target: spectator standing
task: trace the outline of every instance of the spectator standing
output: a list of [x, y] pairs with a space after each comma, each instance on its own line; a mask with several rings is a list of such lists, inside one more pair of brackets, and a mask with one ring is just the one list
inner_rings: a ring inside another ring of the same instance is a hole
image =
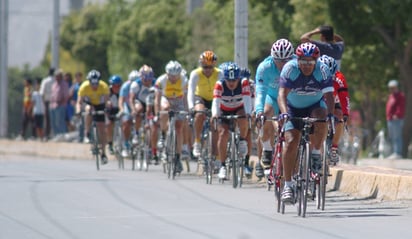
[[51, 93], [51, 87], [53, 83], [54, 79], [54, 73], [55, 69], [50, 67], [49, 72], [49, 73], [47, 77], [43, 79], [40, 88], [40, 93], [42, 96], [44, 101], [45, 109], [45, 113], [44, 117], [45, 123], [45, 137], [46, 141], [50, 136], [51, 130], [50, 113], [49, 115], [50, 110], [49, 108]]
[[[77, 101], [78, 95], [78, 93], [80, 86], [83, 82], [83, 74], [80, 72], [76, 72], [74, 78], [74, 82], [72, 86], [69, 91], [69, 100], [71, 105], [75, 107]], [[78, 142], [83, 142], [84, 134], [84, 118], [82, 117], [80, 117], [80, 121], [78, 129], [79, 135]]]
[[66, 107], [66, 119], [65, 117], [68, 132], [74, 131], [74, 126], [71, 121], [74, 114], [74, 105], [71, 104], [70, 99], [71, 99], [70, 90], [72, 88], [73, 82], [73, 78], [71, 73], [69, 72], [68, 72], [64, 74], [64, 79], [67, 83], [69, 88], [69, 96]]
[[403, 93], [399, 89], [399, 84], [397, 80], [392, 80], [388, 82], [388, 86], [390, 93], [386, 105], [386, 115], [388, 131], [389, 138], [391, 142], [393, 154], [388, 157], [391, 159], [395, 159], [402, 158], [403, 146], [403, 141], [402, 137], [404, 121], [405, 109], [405, 97]]
[[62, 134], [67, 132], [67, 127], [65, 119], [66, 113], [66, 108], [69, 95], [69, 88], [67, 82], [63, 78], [63, 71], [60, 69], [55, 72], [55, 80], [52, 85], [51, 91], [50, 106], [50, 111], [51, 125], [53, 132], [54, 136], [57, 136], [58, 134]]
[[[332, 26], [324, 25], [313, 30], [303, 34], [301, 37], [301, 43], [310, 42], [316, 45], [319, 49], [321, 55], [327, 55], [333, 57], [336, 61], [339, 71], [341, 64], [341, 60], [344, 50], [344, 39], [339, 35], [334, 33], [334, 30]], [[320, 34], [320, 41], [311, 39], [312, 35]]]
[[[25, 139], [27, 127], [32, 121], [32, 104], [31, 97], [33, 89], [32, 88], [32, 81], [30, 78], [26, 78], [24, 81], [23, 96], [23, 100], [22, 121], [22, 128], [20, 134], [21, 139]], [[33, 131], [33, 135], [34, 137], [34, 133]]]
[[42, 96], [39, 91], [41, 80], [42, 79], [38, 78], [37, 77], [35, 85], [35, 89], [33, 92], [31, 97], [33, 106], [33, 122], [36, 132], [37, 138], [41, 140], [45, 139], [44, 138], [44, 134], [43, 129], [44, 127], [43, 122], [44, 118], [45, 110], [44, 102]]

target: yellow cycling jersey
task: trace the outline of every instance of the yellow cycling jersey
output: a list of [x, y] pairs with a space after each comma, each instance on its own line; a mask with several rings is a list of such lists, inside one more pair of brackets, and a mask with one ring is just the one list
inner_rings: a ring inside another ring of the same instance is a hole
[[209, 101], [213, 100], [213, 92], [215, 84], [219, 78], [220, 71], [218, 68], [214, 68], [212, 75], [210, 77], [206, 77], [203, 73], [201, 67], [198, 68], [193, 71], [195, 72], [191, 74], [191, 79], [195, 85], [195, 95], [199, 96], [204, 99]]
[[158, 78], [155, 84], [155, 87], [163, 93], [161, 94], [167, 98], [178, 98], [183, 97], [186, 92], [187, 88], [187, 81], [185, 76], [183, 75], [178, 79], [176, 83], [173, 84], [168, 78], [166, 73]]
[[110, 91], [108, 86], [105, 82], [100, 80], [98, 86], [96, 90], [93, 90], [91, 85], [89, 81], [87, 80], [82, 83], [79, 89], [78, 94], [79, 97], [83, 97], [87, 103], [94, 105], [104, 104], [104, 98], [110, 94]]

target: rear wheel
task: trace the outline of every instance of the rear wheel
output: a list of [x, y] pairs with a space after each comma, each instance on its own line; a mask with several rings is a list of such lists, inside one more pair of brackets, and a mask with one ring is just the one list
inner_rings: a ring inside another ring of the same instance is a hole
[[237, 169], [236, 167], [237, 163], [237, 152], [234, 135], [232, 135], [231, 144], [231, 155], [230, 159], [231, 161], [231, 165], [232, 171], [231, 169], [232, 177], [232, 182], [233, 188], [237, 188], [238, 184]]

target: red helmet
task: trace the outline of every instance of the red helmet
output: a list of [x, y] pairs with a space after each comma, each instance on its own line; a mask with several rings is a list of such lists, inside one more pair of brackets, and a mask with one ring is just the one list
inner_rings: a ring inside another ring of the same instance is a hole
[[318, 47], [316, 45], [309, 42], [307, 42], [299, 45], [296, 50], [296, 55], [299, 57], [309, 57], [318, 58], [320, 55], [320, 51]]

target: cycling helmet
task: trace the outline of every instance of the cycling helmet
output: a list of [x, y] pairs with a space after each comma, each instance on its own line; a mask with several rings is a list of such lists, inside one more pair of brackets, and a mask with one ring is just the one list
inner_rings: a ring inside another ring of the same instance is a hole
[[172, 75], [180, 75], [182, 71], [182, 67], [180, 63], [177, 61], [169, 61], [166, 66], [165, 69], [166, 73]]
[[210, 65], [215, 66], [217, 61], [217, 57], [215, 53], [213, 51], [207, 50], [209, 51], [204, 51], [199, 57], [199, 62], [201, 65], [212, 66]]
[[249, 69], [247, 68], [241, 68], [241, 73], [240, 73], [242, 78], [247, 78], [249, 79], [251, 75], [251, 73]]
[[320, 51], [318, 47], [316, 45], [309, 42], [304, 43], [300, 44], [296, 50], [296, 55], [299, 57], [309, 57], [318, 58], [320, 55]]
[[334, 76], [338, 68], [338, 66], [334, 58], [327, 55], [322, 55], [319, 59], [319, 61], [325, 64], [329, 67], [330, 73]]
[[220, 64], [218, 68], [223, 71], [228, 65], [233, 63], [234, 62], [226, 61], [228, 62], [224, 62]]
[[132, 81], [140, 77], [140, 75], [139, 71], [135, 70], [133, 70], [129, 73], [128, 78], [129, 79], [127, 80]]
[[238, 79], [241, 77], [240, 72], [241, 74], [241, 70], [239, 67], [236, 63], [228, 63], [224, 69], [223, 68], [224, 79], [226, 80], [233, 81]]
[[88, 73], [87, 78], [90, 82], [93, 86], [94, 85], [98, 84], [100, 79], [101, 79], [101, 75], [99, 71], [92, 69], [94, 70], [92, 70]]
[[154, 78], [154, 74], [153, 70], [150, 66], [146, 65], [143, 65], [139, 70], [140, 76], [144, 77], [142, 78], [149, 80], [147, 79], [152, 79]]
[[286, 39], [280, 39], [273, 43], [271, 50], [271, 56], [276, 59], [286, 59], [291, 58], [294, 52], [293, 44]]
[[122, 83], [122, 79], [121, 77], [117, 75], [114, 75], [110, 77], [109, 82], [110, 85], [121, 85]]

